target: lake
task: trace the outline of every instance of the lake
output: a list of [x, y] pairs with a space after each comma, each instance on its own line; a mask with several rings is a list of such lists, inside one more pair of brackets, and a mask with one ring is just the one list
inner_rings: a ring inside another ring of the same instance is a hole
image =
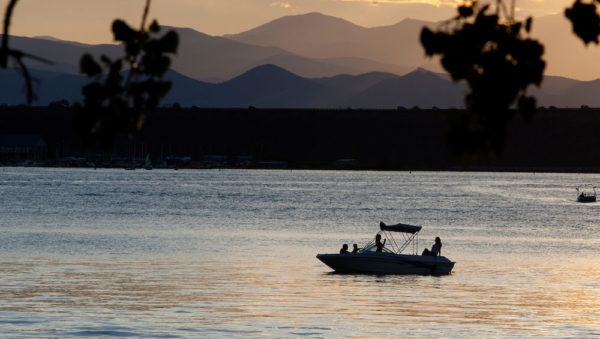
[[[185, 170], [57, 169], [0, 167], [0, 337], [135, 337], [156, 338], [211, 337], [473, 337], [499, 336], [584, 337], [600, 336], [600, 203], [577, 204], [575, 186], [586, 183], [599, 185], [600, 174], [312, 171], [258, 170]], [[379, 222], [422, 225], [417, 251], [430, 248], [436, 235], [444, 242], [442, 254], [457, 262], [450, 276], [391, 276], [335, 274], [315, 258], [316, 253], [337, 253], [343, 243], [363, 245], [377, 234]]]

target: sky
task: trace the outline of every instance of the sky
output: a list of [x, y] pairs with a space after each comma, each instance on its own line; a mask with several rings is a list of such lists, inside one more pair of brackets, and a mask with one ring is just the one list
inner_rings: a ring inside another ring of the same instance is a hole
[[[153, 0], [151, 9], [150, 18], [156, 18], [160, 24], [178, 27], [188, 27], [210, 35], [218, 35], [238, 33], [255, 27], [283, 16], [317, 12], [342, 18], [361, 26], [370, 27], [394, 24], [407, 17], [424, 20], [435, 21], [447, 19], [454, 15], [456, 3], [454, 0], [326, 0]], [[14, 12], [10, 34], [22, 36], [52, 36], [59, 39], [90, 43], [112, 43], [110, 25], [115, 18], [124, 19], [136, 28], [140, 23], [145, 0], [19, 0]], [[517, 9], [521, 15], [543, 16], [560, 12], [572, 4], [573, 0], [517, 0]], [[0, 0], [2, 17], [8, 0]]]

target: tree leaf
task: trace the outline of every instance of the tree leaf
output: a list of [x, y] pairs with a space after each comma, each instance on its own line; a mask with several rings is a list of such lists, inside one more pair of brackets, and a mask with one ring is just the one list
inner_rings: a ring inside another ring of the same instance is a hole
[[571, 21], [574, 33], [586, 44], [593, 42], [598, 44], [598, 37], [600, 34], [600, 18], [596, 11], [596, 5], [593, 3], [585, 4], [577, 0], [571, 8], [565, 9], [565, 16]]
[[116, 19], [113, 23], [112, 28], [114, 39], [117, 41], [130, 42], [134, 40], [137, 36], [137, 32], [131, 28], [128, 24], [121, 20]]
[[89, 53], [87, 53], [82, 56], [80, 60], [80, 72], [90, 77], [93, 77], [98, 75], [101, 74], [102, 70], [100, 66]]

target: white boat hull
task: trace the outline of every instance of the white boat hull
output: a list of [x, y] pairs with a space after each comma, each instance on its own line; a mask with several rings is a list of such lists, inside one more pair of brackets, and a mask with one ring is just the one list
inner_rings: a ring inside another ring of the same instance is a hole
[[455, 263], [442, 256], [437, 256], [439, 257], [372, 252], [364, 252], [360, 253], [336, 254], [318, 254], [317, 258], [337, 272], [342, 273], [358, 273], [381, 274], [407, 274], [430, 275], [445, 275], [450, 274]]

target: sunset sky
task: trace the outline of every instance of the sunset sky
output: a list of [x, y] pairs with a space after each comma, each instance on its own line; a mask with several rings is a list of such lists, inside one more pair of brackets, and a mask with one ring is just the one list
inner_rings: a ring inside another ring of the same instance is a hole
[[[386, 0], [194, 0], [153, 0], [150, 18], [157, 18], [160, 24], [181, 27], [189, 27], [211, 35], [219, 35], [241, 32], [283, 16], [315, 12], [343, 18], [359, 25], [369, 27], [393, 24], [407, 17], [435, 21], [449, 18], [453, 14], [455, 2], [451, 0], [428, 0], [408, 1]], [[123, 19], [138, 27], [145, 1], [141, 0], [20, 0], [15, 11], [11, 33], [15, 35], [28, 36], [53, 36], [61, 39], [92, 43], [111, 42], [110, 23], [117, 17]], [[517, 6], [522, 14], [538, 16], [542, 16], [559, 12], [571, 4], [572, 0], [518, 0]], [[3, 15], [8, 0], [0, 0]]]

